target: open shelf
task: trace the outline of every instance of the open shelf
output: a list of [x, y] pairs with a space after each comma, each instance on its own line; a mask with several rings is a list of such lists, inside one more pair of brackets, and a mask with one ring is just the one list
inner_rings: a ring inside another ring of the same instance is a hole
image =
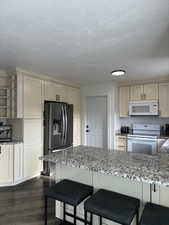
[[10, 97], [10, 93], [9, 88], [4, 87], [0, 87], [0, 118], [8, 118], [9, 114], [9, 107]]

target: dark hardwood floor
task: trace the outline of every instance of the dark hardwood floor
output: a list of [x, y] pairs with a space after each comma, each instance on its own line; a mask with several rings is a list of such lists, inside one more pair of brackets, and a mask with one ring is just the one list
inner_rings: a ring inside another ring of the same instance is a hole
[[[0, 188], [0, 225], [44, 225], [44, 198], [43, 194], [45, 189], [54, 183], [47, 178], [37, 178], [32, 180], [16, 186], [14, 187]], [[48, 209], [48, 225], [60, 225], [59, 221], [55, 217], [55, 203], [53, 200], [49, 200]]]

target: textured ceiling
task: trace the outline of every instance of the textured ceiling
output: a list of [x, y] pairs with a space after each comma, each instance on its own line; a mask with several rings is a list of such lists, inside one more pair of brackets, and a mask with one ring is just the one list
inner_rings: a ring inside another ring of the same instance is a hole
[[115, 69], [122, 68], [127, 71], [127, 75], [124, 79], [142, 79], [169, 76], [169, 0], [68, 0], [7, 0], [1, 1], [0, 10], [0, 68], [3, 69], [18, 67], [35, 72], [49, 75], [66, 80], [75, 81], [84, 84], [94, 82], [108, 81], [113, 79], [110, 75], [110, 71]]

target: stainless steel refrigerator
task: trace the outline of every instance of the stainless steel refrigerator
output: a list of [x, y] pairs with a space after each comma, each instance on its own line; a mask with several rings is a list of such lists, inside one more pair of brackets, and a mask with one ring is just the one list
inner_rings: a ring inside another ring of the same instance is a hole
[[[46, 155], [50, 152], [53, 152], [58, 150], [59, 149], [63, 149], [69, 147], [73, 145], [73, 105], [62, 102], [49, 101], [45, 101], [44, 104], [44, 155]], [[47, 162], [44, 162], [43, 170], [42, 174], [45, 175], [49, 175], [50, 171], [49, 166]]]

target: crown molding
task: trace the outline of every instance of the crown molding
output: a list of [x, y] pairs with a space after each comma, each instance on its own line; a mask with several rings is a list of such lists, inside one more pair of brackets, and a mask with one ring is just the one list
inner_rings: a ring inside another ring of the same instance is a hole
[[169, 82], [169, 74], [168, 76], [160, 77], [152, 79], [136, 80], [122, 81], [118, 82], [118, 86], [123, 86], [138, 85], [152, 83], [158, 83]]
[[80, 85], [73, 82], [66, 81], [60, 80], [58, 80], [48, 75], [41, 74], [32, 72], [33, 71], [28, 71], [23, 69], [19, 67], [16, 67], [16, 74], [19, 73], [23, 74], [24, 75], [32, 76], [38, 78], [48, 81], [56, 82], [56, 83], [64, 85], [73, 87], [78, 88], [80, 88]]

